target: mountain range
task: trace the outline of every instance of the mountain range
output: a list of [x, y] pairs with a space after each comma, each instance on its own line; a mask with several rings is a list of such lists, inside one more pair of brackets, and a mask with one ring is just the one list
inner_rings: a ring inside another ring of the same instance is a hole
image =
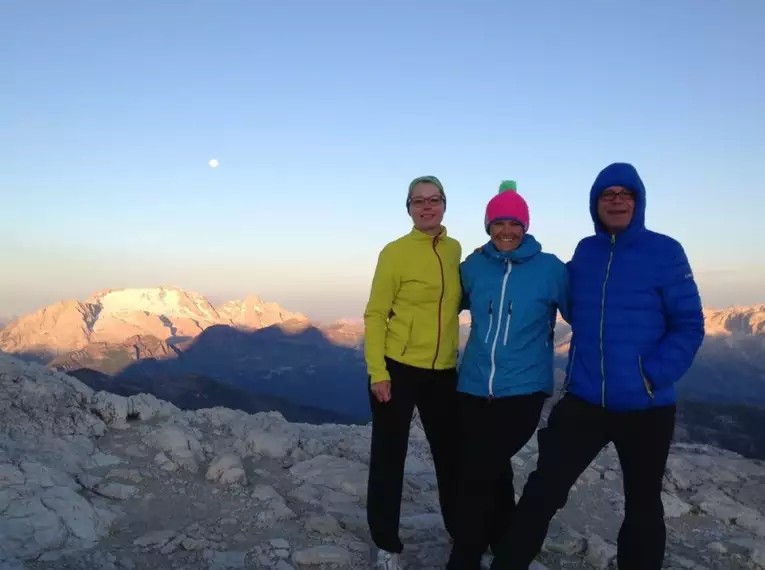
[[[253, 296], [216, 305], [202, 295], [173, 287], [101, 291], [85, 300], [60, 302], [14, 320], [0, 331], [0, 350], [75, 376], [93, 388], [125, 395], [147, 392], [187, 409], [223, 405], [251, 412], [272, 409], [281, 411], [289, 421], [360, 423], [370, 420], [363, 348], [363, 321], [346, 319], [328, 324], [314, 324], [306, 316]], [[765, 457], [765, 433], [758, 418], [765, 407], [765, 304], [755, 306], [705, 310], [706, 339], [692, 368], [677, 387], [681, 400], [679, 437], [689, 441], [709, 442], [750, 456]], [[561, 320], [556, 327], [556, 381], [560, 388], [566, 363], [571, 328]], [[466, 342], [470, 329], [469, 313], [461, 314], [461, 345]], [[547, 409], [556, 401], [551, 397]]]
[[366, 372], [361, 347], [363, 340], [363, 323], [345, 320], [325, 325], [312, 324], [304, 314], [286, 310], [278, 304], [252, 296], [215, 306], [204, 296], [175, 287], [156, 288], [105, 290], [86, 299], [62, 301], [13, 320], [0, 333], [0, 350], [67, 372], [96, 387], [122, 394], [148, 392], [181, 405], [188, 404], [190, 378], [197, 385], [214, 386], [222, 405], [232, 406], [238, 401], [239, 409], [259, 411], [266, 401], [292, 421], [364, 421], [369, 400], [362, 380]]
[[23, 354], [45, 360], [93, 346], [108, 346], [121, 343], [132, 337], [151, 337], [173, 344], [194, 338], [212, 325], [226, 325], [258, 329], [289, 320], [308, 321], [304, 314], [286, 311], [276, 303], [264, 303], [255, 295], [215, 307], [204, 296], [175, 287], [160, 287], [143, 289], [112, 289], [99, 292], [84, 301], [68, 300], [45, 307], [31, 314], [15, 319], [0, 332], [0, 350]]

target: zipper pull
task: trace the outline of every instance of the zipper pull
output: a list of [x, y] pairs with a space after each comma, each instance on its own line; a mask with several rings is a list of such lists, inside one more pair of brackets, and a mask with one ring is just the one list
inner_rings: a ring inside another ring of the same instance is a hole
[[508, 314], [511, 315], [512, 313], [512, 301], [510, 301], [508, 307]]
[[489, 305], [489, 314], [491, 315], [493, 311], [493, 300], [490, 300]]

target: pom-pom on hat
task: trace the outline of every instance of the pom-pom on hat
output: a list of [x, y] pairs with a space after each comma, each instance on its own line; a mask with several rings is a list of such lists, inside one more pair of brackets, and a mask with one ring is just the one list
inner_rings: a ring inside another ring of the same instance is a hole
[[487, 233], [489, 233], [489, 228], [494, 221], [503, 220], [513, 220], [521, 224], [526, 233], [528, 230], [530, 220], [528, 206], [526, 202], [517, 192], [516, 182], [513, 180], [505, 180], [500, 184], [498, 194], [491, 199], [487, 205], [485, 217], [485, 228]]

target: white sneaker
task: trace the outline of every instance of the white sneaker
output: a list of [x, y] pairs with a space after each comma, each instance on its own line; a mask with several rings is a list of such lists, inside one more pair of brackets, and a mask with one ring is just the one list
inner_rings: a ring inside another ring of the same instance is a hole
[[378, 550], [377, 561], [375, 566], [376, 570], [401, 570], [402, 568], [399, 554], [385, 551], [383, 550]]

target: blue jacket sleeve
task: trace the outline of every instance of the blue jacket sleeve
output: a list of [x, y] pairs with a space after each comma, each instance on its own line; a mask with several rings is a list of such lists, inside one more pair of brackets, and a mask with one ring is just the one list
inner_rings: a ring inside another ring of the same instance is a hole
[[470, 310], [471, 305], [469, 291], [466, 285], [467, 278], [466, 274], [465, 263], [467, 262], [463, 262], [460, 266], [460, 272], [462, 293], [460, 306], [458, 312], [462, 312], [464, 310]]
[[570, 285], [568, 271], [566, 264], [561, 263], [558, 269], [556, 284], [556, 303], [562, 317], [567, 323], [571, 324]]
[[666, 332], [658, 344], [641, 358], [643, 373], [656, 390], [675, 384], [689, 369], [704, 338], [704, 320], [701, 299], [688, 259], [681, 245], [673, 240], [671, 248], [666, 257], [665, 265], [662, 269], [663, 275], [661, 290], [666, 322]]

